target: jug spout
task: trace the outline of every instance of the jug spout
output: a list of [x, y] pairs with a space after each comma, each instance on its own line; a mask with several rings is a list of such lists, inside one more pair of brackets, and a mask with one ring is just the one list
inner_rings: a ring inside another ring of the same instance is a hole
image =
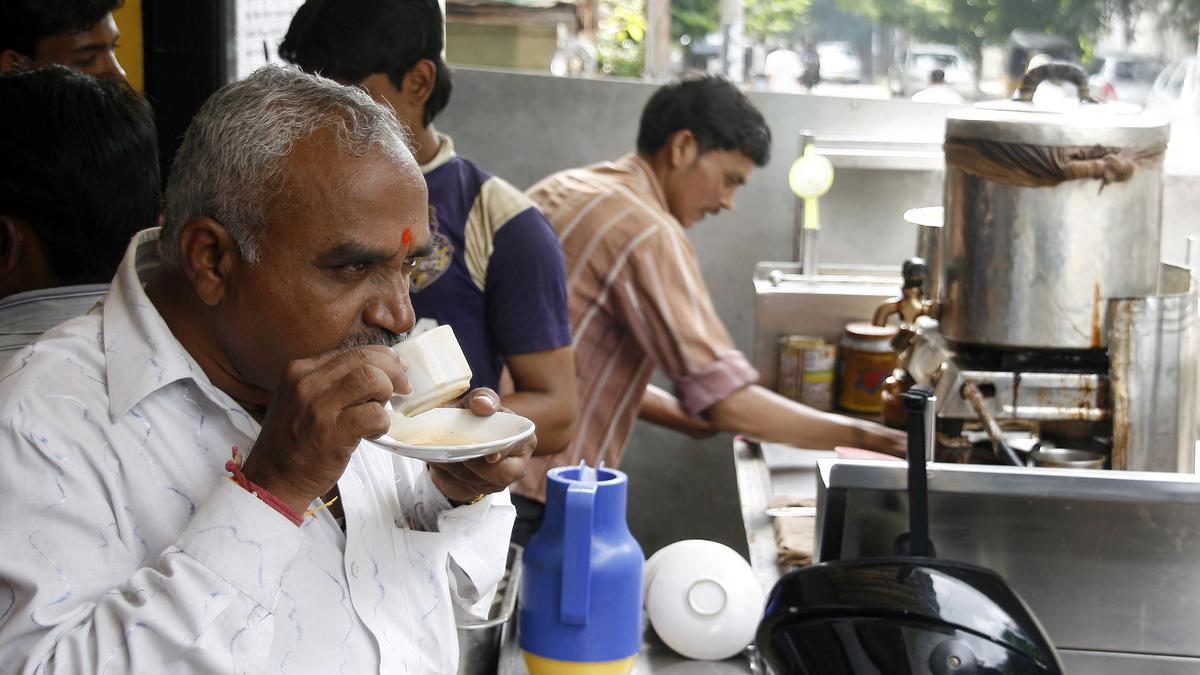
[[597, 483], [600, 470], [604, 468], [603, 461], [595, 468], [588, 465], [585, 460], [581, 460], [578, 466], [579, 472], [579, 482], [586, 485], [587, 484], [593, 485]]

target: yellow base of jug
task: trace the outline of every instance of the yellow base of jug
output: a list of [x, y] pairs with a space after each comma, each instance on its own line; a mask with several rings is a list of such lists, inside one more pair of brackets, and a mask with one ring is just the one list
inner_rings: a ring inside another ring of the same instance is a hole
[[617, 660], [601, 662], [572, 662], [552, 659], [541, 657], [523, 650], [523, 655], [529, 675], [628, 675], [632, 670], [636, 659], [636, 655]]

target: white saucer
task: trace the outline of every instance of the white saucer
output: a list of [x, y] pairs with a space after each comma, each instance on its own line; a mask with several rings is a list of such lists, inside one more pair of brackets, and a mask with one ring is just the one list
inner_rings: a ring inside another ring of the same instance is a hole
[[534, 432], [535, 426], [532, 421], [513, 413], [498, 412], [488, 417], [477, 416], [469, 410], [460, 408], [436, 408], [411, 418], [392, 412], [392, 426], [387, 434], [372, 442], [400, 455], [428, 462], [458, 462], [476, 458], [501, 450], [527, 438]]

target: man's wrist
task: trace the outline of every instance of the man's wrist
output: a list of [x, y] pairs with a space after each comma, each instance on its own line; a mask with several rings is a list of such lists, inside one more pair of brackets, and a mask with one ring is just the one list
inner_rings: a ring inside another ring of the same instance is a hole
[[853, 442], [856, 447], [863, 449], [871, 449], [872, 441], [872, 436], [870, 428], [867, 424], [859, 420], [854, 420], [853, 431]]
[[244, 459], [238, 448], [234, 447], [232, 451], [232, 457], [226, 464], [226, 470], [232, 474], [227, 478], [257, 497], [297, 526], [303, 523], [305, 510], [310, 500], [304, 501], [291, 497], [256, 480], [244, 472]]
[[486, 493], [470, 493], [464, 494], [459, 490], [453, 489], [444, 476], [431, 465], [427, 465], [429, 478], [433, 486], [452, 508], [474, 504], [486, 497]]

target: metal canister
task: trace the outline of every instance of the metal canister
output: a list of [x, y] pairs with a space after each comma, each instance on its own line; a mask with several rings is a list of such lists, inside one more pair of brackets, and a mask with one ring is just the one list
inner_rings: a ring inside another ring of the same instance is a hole
[[1012, 348], [1097, 349], [1107, 347], [1106, 314], [1111, 299], [1149, 297], [1158, 292], [1164, 151], [1170, 134], [1167, 121], [1148, 113], [1126, 112], [1121, 107], [1084, 103], [1070, 113], [1049, 112], [1015, 100], [948, 114], [946, 130], [945, 230], [942, 243], [941, 330], [948, 339], [959, 344]]
[[833, 404], [833, 382], [836, 348], [820, 337], [797, 335], [781, 336], [779, 343], [779, 368], [777, 380], [779, 393], [791, 399], [821, 410], [830, 410]]
[[896, 367], [896, 356], [891, 343], [897, 332], [895, 326], [876, 326], [868, 322], [855, 322], [847, 325], [843, 336], [839, 343], [840, 352], [837, 402], [839, 407], [849, 411], [867, 413], [879, 413], [882, 406], [882, 392], [885, 381]]
[[792, 346], [792, 340], [798, 336], [785, 335], [778, 338], [778, 353], [779, 359], [776, 378], [776, 391], [783, 396], [794, 400], [798, 399], [797, 381], [799, 370], [799, 354]]

